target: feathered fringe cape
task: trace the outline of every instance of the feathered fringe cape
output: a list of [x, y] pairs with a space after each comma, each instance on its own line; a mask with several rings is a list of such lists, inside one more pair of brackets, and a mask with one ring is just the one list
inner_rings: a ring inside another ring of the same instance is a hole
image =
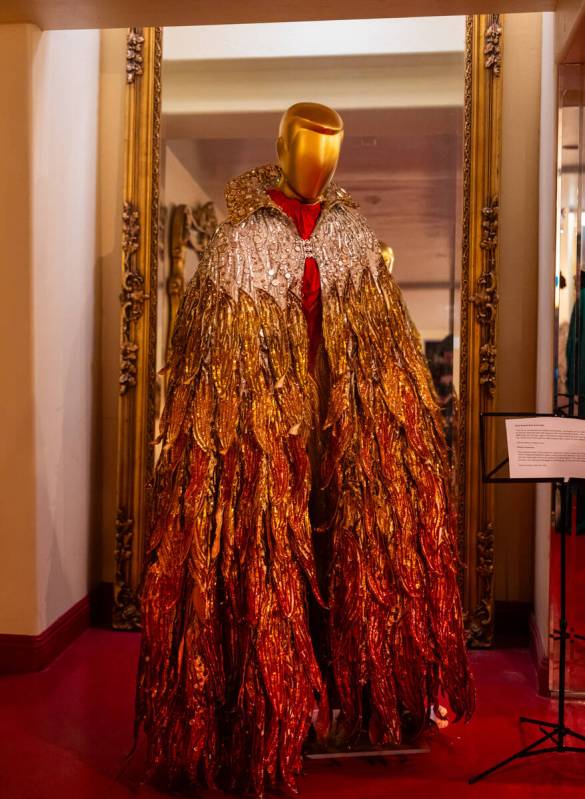
[[[443, 690], [457, 717], [468, 719], [474, 708], [474, 692], [466, 655], [457, 579], [458, 557], [441, 420], [420, 346], [395, 284], [380, 258], [377, 243], [346, 193], [332, 186], [312, 241], [323, 279], [323, 357], [328, 371], [327, 397], [322, 396], [308, 371], [306, 327], [298, 292], [304, 258], [303, 246], [290, 223], [264, 193], [277, 180], [276, 168], [254, 170], [227, 188], [230, 220], [220, 227], [184, 297], [173, 336], [167, 399], [161, 422], [162, 452], [156, 469], [152, 522], [142, 591], [143, 635], [137, 687], [137, 721], [145, 726], [151, 770], [261, 795], [266, 787], [280, 784], [292, 791], [301, 766], [301, 752], [317, 705], [319, 709], [318, 733], [325, 736], [329, 722], [328, 690], [316, 659], [308, 621], [308, 591], [328, 610], [328, 649], [342, 728], [348, 737], [362, 729], [364, 694], [367, 698], [369, 737], [376, 743], [398, 742], [405, 720], [411, 729], [422, 728]], [[322, 535], [331, 536], [326, 597], [319, 593], [308, 507], [312, 482], [333, 499], [334, 515]], [[308, 450], [316, 424], [323, 454], [320, 474], [312, 474]], [[319, 399], [326, 404], [325, 420], [319, 412]]]

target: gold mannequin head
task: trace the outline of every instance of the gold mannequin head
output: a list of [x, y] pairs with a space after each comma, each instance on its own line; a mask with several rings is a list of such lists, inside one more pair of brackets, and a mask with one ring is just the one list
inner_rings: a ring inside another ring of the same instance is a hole
[[287, 195], [311, 203], [318, 201], [332, 178], [338, 162], [343, 136], [343, 121], [337, 112], [326, 106], [316, 103], [302, 102], [293, 105], [285, 112], [280, 122], [277, 149], [280, 166], [283, 174], [279, 188]]

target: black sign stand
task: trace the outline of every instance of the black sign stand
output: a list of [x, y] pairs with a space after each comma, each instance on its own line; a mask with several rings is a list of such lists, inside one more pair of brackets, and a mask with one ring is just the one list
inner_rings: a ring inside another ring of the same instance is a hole
[[[552, 634], [552, 640], [559, 641], [559, 684], [556, 721], [552, 722], [524, 717], [519, 718], [519, 723], [536, 725], [542, 734], [537, 740], [477, 775], [469, 778], [469, 784], [474, 784], [515, 760], [556, 752], [585, 752], [585, 746], [568, 746], [565, 740], [570, 739], [585, 743], [585, 735], [574, 731], [565, 725], [566, 681], [566, 646], [569, 636], [566, 615], [566, 537], [570, 532], [570, 520], [572, 489], [574, 484], [585, 482], [581, 480], [535, 479], [515, 479], [507, 477], [501, 478], [494, 476], [508, 461], [507, 457], [493, 469], [488, 471], [485, 464], [484, 417], [495, 416], [510, 418], [514, 417], [518, 418], [564, 416], [564, 414], [506, 413], [486, 413], [481, 416], [481, 442], [483, 481], [503, 483], [526, 482], [550, 482], [560, 485], [562, 514], [559, 533], [561, 538], [560, 567], [560, 617], [559, 628]], [[585, 636], [573, 635], [574, 639], [585, 640]]]

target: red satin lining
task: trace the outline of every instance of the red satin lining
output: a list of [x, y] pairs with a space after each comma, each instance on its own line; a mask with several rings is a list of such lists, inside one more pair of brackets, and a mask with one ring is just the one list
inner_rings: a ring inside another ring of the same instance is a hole
[[[319, 269], [315, 259], [306, 257], [301, 291], [303, 311], [306, 319], [309, 345], [309, 369], [313, 369], [317, 353], [322, 336], [322, 305]], [[287, 196], [278, 189], [272, 189], [267, 192], [272, 200], [292, 219], [302, 239], [306, 240], [311, 236], [321, 211], [321, 203], [308, 204]]]

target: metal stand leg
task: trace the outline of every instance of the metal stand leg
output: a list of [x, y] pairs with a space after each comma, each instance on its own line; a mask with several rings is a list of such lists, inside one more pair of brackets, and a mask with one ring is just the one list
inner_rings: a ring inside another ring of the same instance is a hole
[[[565, 480], [562, 487], [563, 523], [560, 533], [561, 539], [560, 576], [560, 611], [559, 640], [560, 644], [559, 653], [559, 685], [557, 722], [539, 720], [520, 716], [519, 722], [538, 726], [543, 733], [542, 737], [481, 773], [469, 779], [469, 784], [474, 784], [515, 760], [555, 752], [585, 752], [585, 747], [567, 746], [565, 742], [567, 738], [574, 738], [585, 743], [585, 735], [573, 731], [565, 725], [566, 675], [566, 651], [568, 623], [566, 617], [566, 537], [568, 532], [571, 504], [571, 492], [569, 482]], [[550, 741], [553, 745], [544, 747], [542, 745]]]
[[516, 759], [520, 759], [532, 753], [536, 747], [553, 737], [554, 732], [550, 732], [523, 749], [499, 762], [493, 766], [487, 769], [483, 772], [469, 779], [469, 784], [473, 784], [488, 776], [497, 770], [507, 765]]

